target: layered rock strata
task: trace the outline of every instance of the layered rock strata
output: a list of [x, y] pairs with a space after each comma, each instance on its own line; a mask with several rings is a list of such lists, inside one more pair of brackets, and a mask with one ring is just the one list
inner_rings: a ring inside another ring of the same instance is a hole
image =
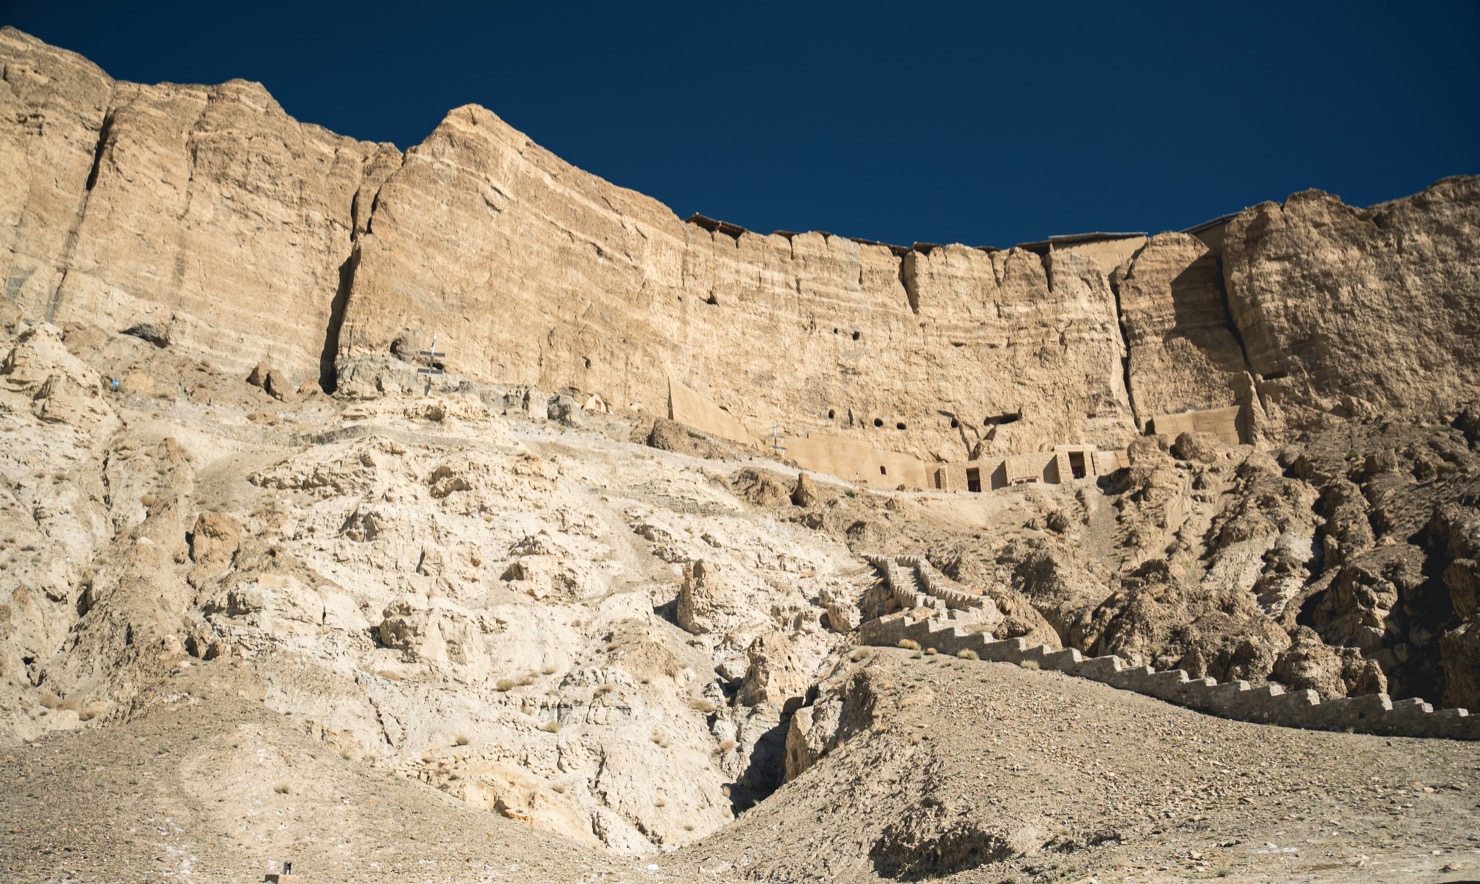
[[258, 84], [143, 86], [115, 81], [85, 60], [7, 28], [0, 32], [0, 218], [10, 233], [0, 256], [6, 298], [29, 320], [83, 319], [244, 370], [265, 360], [287, 376], [359, 396], [417, 383], [413, 364], [435, 336], [451, 378], [576, 389], [624, 407], [665, 415], [672, 381], [697, 391], [752, 430], [828, 434], [933, 462], [970, 460], [1077, 443], [1117, 449], [1157, 414], [1235, 406], [1248, 410], [1255, 433], [1274, 437], [1299, 409], [1360, 413], [1432, 411], [1476, 395], [1480, 178], [1447, 179], [1421, 194], [1362, 212], [1316, 191], [1253, 207], [1210, 233], [1153, 236], [1113, 270], [1126, 243], [998, 250], [950, 246], [889, 247], [821, 233], [757, 235], [732, 226], [685, 224], [663, 204], [574, 168], [476, 105], [453, 110], [424, 142], [408, 150], [352, 140], [291, 119]]

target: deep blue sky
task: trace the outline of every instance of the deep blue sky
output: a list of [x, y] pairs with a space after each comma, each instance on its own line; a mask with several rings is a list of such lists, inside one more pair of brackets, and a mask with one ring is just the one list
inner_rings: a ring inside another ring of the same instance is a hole
[[280, 2], [142, 3], [0, 0], [0, 21], [87, 56], [121, 80], [213, 83], [236, 77], [262, 81], [292, 115], [350, 135], [410, 146], [425, 137], [449, 108], [472, 101], [486, 106], [559, 156], [618, 184], [658, 197], [683, 217], [697, 210], [759, 231], [816, 229], [904, 244], [916, 241], [1003, 245], [1082, 230], [1171, 230], [1313, 186], [1360, 206], [1409, 194], [1446, 175], [1480, 173], [1480, 2], [1211, 3], [894, 3], [727, 2], [562, 4], [547, 2], [460, 4], [364, 2], [302, 9]]

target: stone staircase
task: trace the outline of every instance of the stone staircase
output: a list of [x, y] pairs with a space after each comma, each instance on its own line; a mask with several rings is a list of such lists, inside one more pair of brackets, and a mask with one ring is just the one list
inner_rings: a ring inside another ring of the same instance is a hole
[[883, 574], [892, 595], [902, 608], [926, 608], [944, 612], [951, 611], [979, 611], [996, 610], [991, 600], [946, 577], [928, 562], [913, 556], [866, 556], [867, 560]]
[[[964, 630], [960, 609], [952, 608], [945, 597], [933, 595], [916, 559], [867, 557], [879, 569], [904, 610], [861, 624], [858, 635], [859, 644], [894, 647], [906, 639], [951, 656], [969, 650], [985, 661], [1009, 663], [1056, 671], [1138, 693], [1194, 710], [1236, 720], [1298, 728], [1357, 732], [1381, 735], [1480, 740], [1480, 716], [1472, 716], [1464, 709], [1436, 709], [1419, 698], [1395, 701], [1385, 694], [1323, 699], [1316, 690], [1288, 691], [1276, 684], [1253, 686], [1245, 681], [1221, 683], [1211, 678], [1191, 678], [1184, 669], [1158, 671], [1148, 666], [1131, 666], [1116, 655], [1086, 658], [1077, 649], [1054, 649], [1044, 645], [1030, 645], [1022, 638], [996, 640], [989, 634]], [[935, 588], [953, 591], [948, 585]]]

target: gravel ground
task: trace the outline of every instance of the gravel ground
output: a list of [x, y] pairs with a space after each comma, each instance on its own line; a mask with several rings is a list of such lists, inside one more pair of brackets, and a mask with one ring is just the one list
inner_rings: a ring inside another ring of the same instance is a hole
[[0, 754], [0, 856], [0, 879], [20, 882], [261, 881], [270, 860], [291, 859], [304, 881], [422, 882], [640, 880], [647, 870], [635, 861], [609, 863], [605, 856], [464, 804], [422, 783], [375, 771], [339, 756], [317, 739], [292, 731], [290, 722], [256, 704], [251, 685], [224, 666], [206, 666], [193, 678], [176, 679], [154, 697], [157, 706], [129, 723], [48, 738]]
[[48, 738], [0, 755], [0, 876], [13, 881], [258, 881], [272, 859], [291, 858], [305, 881], [843, 881], [943, 879], [949, 881], [1160, 881], [1220, 878], [1233, 881], [1460, 881], [1480, 876], [1480, 748], [1471, 744], [1300, 731], [1228, 722], [1055, 673], [885, 649], [856, 667], [850, 701], [870, 709], [873, 723], [772, 797], [711, 838], [678, 852], [635, 859], [609, 857], [462, 804], [434, 789], [348, 761], [259, 705], [250, 675], [223, 664], [201, 666], [152, 693], [153, 707], [130, 722]]
[[864, 703], [872, 703], [874, 724], [727, 829], [680, 855], [693, 869], [712, 869], [722, 878], [776, 881], [906, 879], [942, 875], [951, 881], [1150, 881], [1219, 878], [1230, 880], [1462, 880], [1480, 876], [1480, 746], [1464, 743], [1304, 731], [1226, 721], [1056, 673], [1029, 671], [1013, 666], [888, 650], [875, 655], [858, 674]]

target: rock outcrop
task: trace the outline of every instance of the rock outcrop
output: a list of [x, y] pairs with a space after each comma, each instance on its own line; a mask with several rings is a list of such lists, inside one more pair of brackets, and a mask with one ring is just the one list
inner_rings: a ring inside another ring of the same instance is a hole
[[1132, 259], [1112, 274], [1128, 348], [1128, 378], [1132, 403], [1143, 421], [1156, 415], [1245, 404], [1238, 392], [1249, 387], [1241, 378], [1247, 370], [1236, 331], [1230, 324], [1223, 304], [1220, 256], [1195, 237], [1184, 233], [1166, 233], [1152, 237]]
[[85, 320], [115, 331], [150, 325], [174, 346], [209, 355], [223, 367], [247, 369], [264, 357], [301, 376], [320, 376], [320, 363], [357, 222], [364, 226], [378, 182], [400, 163], [395, 148], [356, 141], [291, 119], [260, 84], [234, 81], [218, 86], [141, 85], [115, 81], [85, 60], [7, 28], [0, 32], [0, 57], [5, 71], [0, 100], [6, 122], [0, 133], [0, 226], [13, 232], [0, 260], [6, 298], [18, 303], [28, 318], [59, 322]]
[[1476, 244], [1480, 237], [1480, 177], [1458, 177], [1441, 180], [1420, 194], [1362, 210], [1347, 206], [1334, 196], [1318, 191], [1299, 192], [1281, 204], [1263, 203], [1239, 214], [1228, 226], [1224, 247], [1225, 274], [1232, 316], [1246, 345], [1251, 370], [1262, 377], [1261, 395], [1272, 401], [1338, 411], [1358, 417], [1409, 414], [1452, 407], [1472, 397], [1480, 378], [1480, 312], [1475, 309], [1480, 286], [1480, 261], [1476, 261]]

